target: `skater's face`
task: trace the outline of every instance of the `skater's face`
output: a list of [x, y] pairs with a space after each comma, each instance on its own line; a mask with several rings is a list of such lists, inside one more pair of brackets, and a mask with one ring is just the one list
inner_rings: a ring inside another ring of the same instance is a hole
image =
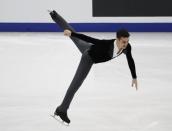
[[125, 49], [127, 47], [129, 40], [129, 38], [127, 37], [122, 37], [118, 39], [118, 40], [120, 47], [120, 48]]

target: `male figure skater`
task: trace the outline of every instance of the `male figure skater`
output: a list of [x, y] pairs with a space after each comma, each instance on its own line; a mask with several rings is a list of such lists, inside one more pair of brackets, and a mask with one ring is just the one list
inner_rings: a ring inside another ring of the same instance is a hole
[[131, 72], [132, 78], [132, 87], [135, 85], [137, 91], [137, 78], [135, 69], [135, 65], [131, 52], [131, 45], [127, 42], [129, 42], [129, 36], [130, 36], [127, 30], [123, 29], [117, 31], [116, 35], [117, 39], [107, 39], [109, 40], [102, 39], [102, 40], [90, 37], [83, 34], [77, 33], [75, 31], [56, 11], [51, 11], [50, 14], [52, 18], [64, 31], [64, 35], [65, 35], [71, 38], [82, 54], [82, 56], [78, 67], [74, 77], [70, 85], [62, 102], [56, 109], [54, 113], [54, 116], [58, 116], [64, 121], [69, 124], [70, 123], [70, 119], [68, 118], [67, 111], [74, 96], [74, 95], [81, 85], [89, 72], [93, 64], [104, 62], [108, 61], [118, 56], [123, 53], [125, 54], [128, 62], [129, 68]]

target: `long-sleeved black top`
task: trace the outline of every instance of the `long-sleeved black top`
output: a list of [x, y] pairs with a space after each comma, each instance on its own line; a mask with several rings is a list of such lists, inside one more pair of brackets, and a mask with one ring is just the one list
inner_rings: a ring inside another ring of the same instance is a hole
[[[112, 59], [113, 59], [114, 42], [117, 39], [111, 39], [107, 40], [103, 39], [102, 40], [94, 38], [91, 37], [86, 35], [74, 32], [73, 33], [72, 31], [71, 36], [74, 37], [81, 39], [85, 41], [93, 44], [89, 50], [88, 52], [94, 63], [99, 63], [108, 61]], [[127, 47], [121, 52], [122, 55], [122, 53], [126, 54], [126, 56], [130, 71], [131, 71], [132, 78], [137, 78], [136, 73], [135, 65], [131, 52], [131, 45], [128, 43]]]

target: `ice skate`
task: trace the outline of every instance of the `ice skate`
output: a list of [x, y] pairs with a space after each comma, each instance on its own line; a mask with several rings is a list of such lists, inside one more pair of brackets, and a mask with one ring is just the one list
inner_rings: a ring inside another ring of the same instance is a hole
[[[67, 112], [63, 112], [61, 111], [57, 108], [55, 112], [54, 111], [54, 115], [50, 115], [58, 121], [62, 123], [67, 126], [69, 126], [70, 120], [67, 115]], [[55, 117], [58, 116], [59, 116], [62, 121], [61, 121]]]

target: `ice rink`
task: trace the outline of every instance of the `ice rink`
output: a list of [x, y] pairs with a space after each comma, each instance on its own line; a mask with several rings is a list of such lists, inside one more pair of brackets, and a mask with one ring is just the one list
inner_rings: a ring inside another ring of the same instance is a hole
[[[56, 121], [50, 116], [61, 102], [78, 66], [81, 55], [79, 51], [72, 41], [67, 37], [63, 36], [63, 33], [0, 33], [0, 130], [3, 131], [171, 131], [172, 129], [172, 33], [131, 33], [130, 42], [132, 46], [132, 54], [135, 61], [136, 71], [138, 78], [138, 92], [131, 85], [132, 79], [125, 55], [124, 54], [108, 62], [93, 65], [91, 70], [81, 87], [76, 94], [72, 102], [68, 113], [71, 123], [68, 127], [64, 126]], [[97, 38], [104, 39], [114, 38], [116, 33], [89, 33], [85, 32], [84, 34]]]

